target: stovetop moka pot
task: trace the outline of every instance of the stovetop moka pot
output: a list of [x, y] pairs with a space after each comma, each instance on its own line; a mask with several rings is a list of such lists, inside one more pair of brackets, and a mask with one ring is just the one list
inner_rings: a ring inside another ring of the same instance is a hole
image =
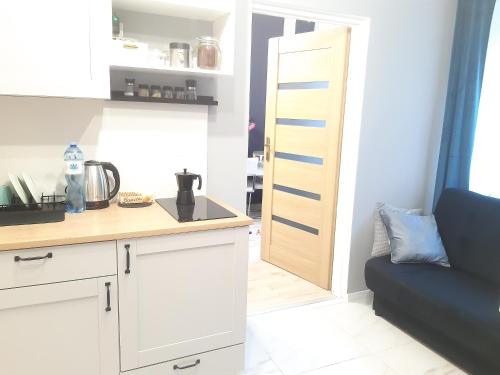
[[202, 179], [201, 175], [188, 172], [186, 168], [181, 172], [175, 173], [177, 181], [178, 188], [176, 204], [181, 205], [194, 205], [195, 203], [194, 195], [193, 190], [193, 186], [194, 180], [198, 179], [198, 185], [197, 189], [201, 191], [202, 185]]

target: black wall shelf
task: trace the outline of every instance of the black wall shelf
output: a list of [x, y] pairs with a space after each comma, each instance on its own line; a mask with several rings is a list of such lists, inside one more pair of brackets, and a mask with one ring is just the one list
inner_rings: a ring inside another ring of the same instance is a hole
[[153, 103], [186, 104], [191, 105], [202, 105], [217, 106], [219, 101], [215, 101], [212, 96], [198, 96], [197, 101], [180, 100], [176, 99], [156, 98], [151, 97], [129, 96], [125, 96], [123, 91], [111, 91], [111, 100], [114, 101], [140, 102]]

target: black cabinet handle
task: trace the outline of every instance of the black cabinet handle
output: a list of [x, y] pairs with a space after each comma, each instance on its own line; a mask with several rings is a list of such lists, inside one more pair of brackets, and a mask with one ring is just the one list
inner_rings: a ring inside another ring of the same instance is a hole
[[201, 363], [200, 359], [197, 359], [196, 362], [190, 365], [185, 366], [181, 367], [182, 366], [174, 365], [173, 368], [175, 370], [183, 370], [194, 367]]
[[111, 282], [106, 282], [105, 285], [107, 289], [107, 306], [105, 310], [106, 312], [110, 312], [111, 310], [110, 292], [110, 290]]
[[130, 244], [126, 244], [125, 246], [126, 252], [127, 250], [126, 259], [126, 267], [125, 274], [130, 274]]
[[53, 255], [51, 251], [44, 256], [40, 256], [30, 257], [23, 258], [19, 256], [15, 256], [14, 259], [15, 262], [26, 261], [33, 261], [38, 260], [49, 259], [53, 257]]

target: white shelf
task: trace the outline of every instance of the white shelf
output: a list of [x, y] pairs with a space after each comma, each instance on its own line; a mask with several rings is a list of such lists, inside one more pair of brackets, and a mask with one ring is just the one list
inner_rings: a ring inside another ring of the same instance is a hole
[[149, 66], [143, 65], [139, 66], [121, 65], [123, 64], [115, 65], [112, 64], [110, 67], [111, 70], [118, 71], [137, 72], [173, 75], [195, 77], [209, 77], [230, 76], [231, 74], [223, 71], [217, 70], [213, 70], [194, 68], [183, 68], [161, 67]]
[[224, 0], [113, 0], [113, 7], [126, 10], [145, 13], [200, 20], [213, 21], [223, 16], [233, 12], [232, 5], [232, 1]]

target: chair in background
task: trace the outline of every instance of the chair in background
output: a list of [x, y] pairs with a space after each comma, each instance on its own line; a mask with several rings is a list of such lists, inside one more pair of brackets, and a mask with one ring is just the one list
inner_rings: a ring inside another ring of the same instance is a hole
[[257, 157], [247, 158], [247, 194], [249, 195], [247, 209], [247, 215], [250, 214], [252, 198], [253, 193], [257, 190], [263, 190], [263, 185], [261, 180], [259, 180], [262, 176], [262, 168], [259, 168], [259, 158]]

